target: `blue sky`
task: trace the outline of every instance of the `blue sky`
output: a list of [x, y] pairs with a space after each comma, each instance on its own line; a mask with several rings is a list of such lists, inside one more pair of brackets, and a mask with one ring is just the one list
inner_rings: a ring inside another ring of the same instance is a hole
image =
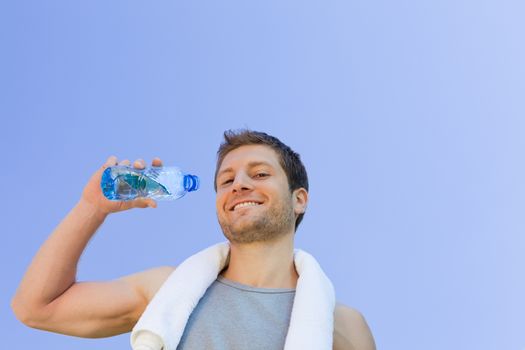
[[338, 301], [359, 309], [366, 317], [380, 349], [525, 349], [525, 291], [523, 276], [525, 241], [525, 170], [523, 154], [525, 149], [525, 47], [523, 43], [525, 6], [520, 1], [322, 1], [268, 1], [255, 3], [236, 1], [167, 2], [117, 1], [113, 2], [19, 1], [0, 4], [0, 113], [3, 131], [0, 143], [5, 152], [4, 199], [0, 204], [4, 225], [4, 242], [0, 256], [4, 281], [0, 293], [0, 320], [4, 345], [10, 348], [94, 349], [98, 348], [129, 349], [129, 334], [103, 339], [83, 339], [34, 330], [17, 322], [8, 304], [34, 253], [78, 200], [89, 177], [111, 155], [126, 159], [161, 157], [166, 165], [177, 165], [201, 177], [201, 188], [177, 202], [161, 202], [157, 209], [132, 210], [110, 216], [89, 244], [79, 264], [78, 280], [106, 280], [160, 265], [176, 265], [195, 252], [224, 239], [216, 219], [213, 185], [215, 155], [224, 130], [246, 127], [274, 134], [301, 154], [310, 178], [310, 205], [296, 237], [296, 246], [314, 254], [334, 284]]

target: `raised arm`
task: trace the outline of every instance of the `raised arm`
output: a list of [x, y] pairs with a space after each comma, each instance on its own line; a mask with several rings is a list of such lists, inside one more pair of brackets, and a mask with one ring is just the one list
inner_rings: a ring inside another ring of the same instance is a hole
[[[59, 333], [83, 337], [103, 337], [124, 333], [130, 331], [155, 293], [172, 271], [173, 267], [160, 267], [120, 278], [112, 281], [98, 282], [76, 282], [76, 276], [78, 261], [87, 244], [109, 214], [133, 208], [157, 207], [153, 199], [138, 199], [131, 201], [109, 201], [103, 196], [100, 186], [101, 175], [106, 167], [116, 165], [130, 165], [127, 159], [119, 163], [113, 155], [90, 179], [85, 188], [79, 201], [52, 233], [40, 248], [27, 270], [11, 302], [12, 309], [19, 320], [31, 327]], [[144, 168], [144, 162], [138, 159], [133, 165], [137, 168]], [[155, 166], [162, 166], [161, 160], [157, 158], [151, 163]]]

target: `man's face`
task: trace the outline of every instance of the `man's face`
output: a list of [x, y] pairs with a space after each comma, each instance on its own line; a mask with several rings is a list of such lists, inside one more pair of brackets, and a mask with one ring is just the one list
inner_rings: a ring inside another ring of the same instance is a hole
[[289, 189], [286, 175], [279, 162], [277, 153], [267, 146], [259, 145], [246, 145], [233, 150], [227, 154], [223, 160], [217, 175], [217, 189], [216, 206], [218, 219], [223, 232], [227, 239], [234, 243], [249, 243], [259, 241], [268, 241], [294, 231], [295, 219], [294, 201]]

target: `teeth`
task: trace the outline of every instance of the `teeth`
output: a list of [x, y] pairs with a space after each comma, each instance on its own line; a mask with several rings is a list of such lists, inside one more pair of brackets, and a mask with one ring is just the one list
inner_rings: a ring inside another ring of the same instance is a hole
[[244, 203], [237, 204], [234, 208], [235, 211], [238, 208], [249, 206], [252, 206], [259, 205], [259, 203], [253, 202], [242, 202]]

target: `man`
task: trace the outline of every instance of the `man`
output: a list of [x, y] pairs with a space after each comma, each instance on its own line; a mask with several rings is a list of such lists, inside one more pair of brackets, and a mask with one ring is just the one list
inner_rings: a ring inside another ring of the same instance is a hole
[[[299, 276], [294, 266], [293, 255], [295, 231], [302, 219], [308, 202], [308, 183], [306, 171], [298, 155], [276, 138], [261, 132], [244, 130], [239, 132], [225, 131], [225, 141], [219, 149], [215, 178], [217, 216], [224, 234], [230, 242], [230, 261], [214, 283], [222, 283], [224, 288], [237, 288], [245, 293], [270, 291], [281, 294], [285, 303], [292, 304], [289, 292], [293, 292]], [[119, 162], [113, 155], [91, 178], [83, 191], [81, 199], [40, 248], [29, 267], [12, 301], [12, 307], [17, 317], [25, 324], [34, 328], [81, 337], [107, 337], [131, 331], [149, 303], [175, 267], [159, 267], [106, 282], [76, 282], [76, 270], [79, 259], [88, 242], [109, 214], [133, 208], [157, 207], [154, 200], [144, 198], [126, 202], [109, 201], [101, 194], [100, 181], [103, 170], [109, 166], [131, 164], [126, 160]], [[334, 315], [333, 349], [375, 350], [374, 341], [366, 322], [360, 312], [338, 303]], [[211, 309], [202, 300], [214, 297], [207, 292], [194, 310], [188, 323], [178, 349], [199, 348], [197, 344], [211, 332], [205, 325], [205, 319], [221, 312]], [[234, 339], [231, 344], [236, 344], [236, 337], [256, 337], [246, 332], [236, 332], [228, 322], [224, 327]], [[268, 337], [268, 344], [284, 344], [285, 331]], [[275, 316], [281, 320], [280, 327], [286, 328], [290, 310], [278, 311]], [[264, 315], [255, 313], [253, 322], [265, 322]], [[132, 164], [137, 168], [145, 168], [144, 162], [139, 159]], [[155, 157], [151, 165], [162, 166], [162, 161]]]

